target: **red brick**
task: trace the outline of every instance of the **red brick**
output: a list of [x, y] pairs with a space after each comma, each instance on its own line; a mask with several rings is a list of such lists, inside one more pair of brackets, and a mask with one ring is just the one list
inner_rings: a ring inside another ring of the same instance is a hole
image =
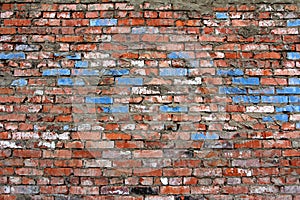
[[24, 158], [40, 158], [42, 154], [41, 151], [37, 150], [14, 150], [13, 153], [14, 156]]
[[31, 20], [29, 19], [4, 19], [4, 25], [7, 26], [30, 26], [31, 24]]
[[160, 191], [161, 194], [189, 194], [190, 192], [190, 188], [187, 186], [161, 186]]
[[40, 188], [40, 192], [43, 194], [55, 194], [53, 193], [62, 194], [67, 194], [68, 192], [68, 187], [66, 186], [41, 186]]
[[261, 148], [262, 146], [262, 145], [261, 141], [257, 140], [251, 140], [249, 141], [244, 141], [241, 143], [237, 143], [235, 144], [235, 148]]
[[255, 59], [280, 59], [281, 57], [280, 53], [272, 52], [266, 52], [262, 53], [259, 53], [254, 56]]
[[287, 85], [287, 79], [283, 78], [261, 78], [261, 80], [260, 80], [262, 85]]
[[283, 151], [282, 155], [283, 153], [283, 156], [289, 157], [300, 156], [300, 151], [296, 149], [290, 149], [292, 150], [287, 150]]
[[45, 175], [56, 176], [70, 176], [73, 171], [72, 168], [46, 168], [44, 169]]

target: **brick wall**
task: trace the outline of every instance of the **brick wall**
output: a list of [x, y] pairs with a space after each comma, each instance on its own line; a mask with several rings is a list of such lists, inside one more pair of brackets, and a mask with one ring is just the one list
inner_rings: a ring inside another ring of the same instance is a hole
[[51, 200], [74, 199], [140, 200], [261, 199], [300, 200], [299, 174], [300, 157], [300, 38], [299, 34], [300, 18], [296, 0], [289, 3], [238, 3], [206, 6], [206, 10], [192, 10], [178, 3], [159, 5], [146, 3], [132, 6], [118, 1], [65, 1], [55, 0], [37, 4], [35, 0], [22, 1], [8, 0], [0, 4], [0, 68], [1, 72], [0, 93], [0, 199], [47, 199]]

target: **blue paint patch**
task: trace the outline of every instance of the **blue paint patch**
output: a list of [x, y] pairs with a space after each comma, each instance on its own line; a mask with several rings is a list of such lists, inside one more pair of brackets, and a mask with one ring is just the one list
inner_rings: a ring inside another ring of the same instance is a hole
[[90, 26], [113, 26], [117, 25], [118, 21], [117, 19], [91, 19], [90, 22]]
[[262, 96], [261, 99], [263, 103], [288, 103], [288, 97], [286, 96]]
[[47, 69], [43, 71], [42, 75], [45, 76], [50, 76], [65, 75], [70, 75], [70, 70], [68, 69]]
[[300, 78], [289, 78], [289, 85], [300, 85]]
[[72, 75], [77, 76], [99, 76], [99, 70], [85, 69], [75, 69], [72, 71]]
[[78, 68], [87, 68], [89, 64], [88, 61], [76, 61], [75, 63], [75, 67]]
[[275, 89], [272, 87], [268, 88], [258, 89], [250, 89], [249, 87], [248, 92], [250, 94], [273, 94], [275, 93]]
[[296, 123], [296, 129], [300, 129], [300, 123]]
[[288, 115], [284, 114], [278, 114], [272, 117], [270, 116], [263, 117], [262, 120], [264, 122], [271, 122], [276, 121], [287, 122], [288, 120]]
[[62, 52], [58, 53], [54, 53], [54, 56], [57, 57], [64, 57], [70, 60], [81, 60], [81, 54], [79, 53], [75, 53], [71, 54], [68, 52]]
[[57, 82], [58, 85], [61, 86], [84, 86], [85, 84], [83, 80], [81, 79], [76, 79], [74, 80], [70, 78], [59, 78]]
[[10, 53], [4, 54], [6, 53], [0, 53], [0, 60], [16, 59], [25, 59], [25, 53], [21, 52], [16, 52], [18, 53]]
[[292, 19], [287, 21], [287, 26], [290, 27], [300, 26], [300, 19]]
[[129, 111], [129, 106], [127, 105], [121, 105], [117, 106], [115, 105], [111, 107], [101, 107], [103, 112], [106, 113], [128, 113]]
[[216, 18], [219, 19], [228, 19], [229, 18], [228, 13], [222, 12], [217, 12], [216, 14]]
[[77, 53], [73, 54], [75, 55], [70, 55], [66, 56], [67, 59], [72, 60], [81, 60], [81, 54]]
[[279, 114], [274, 116], [275, 120], [285, 122], [289, 121], [288, 120], [288, 115], [284, 114]]
[[183, 68], [161, 68], [159, 72], [160, 76], [186, 76], [187, 74], [187, 69]]
[[276, 112], [300, 112], [300, 105], [288, 105], [284, 107], [276, 107]]
[[111, 113], [111, 109], [108, 107], [101, 107], [102, 111], [105, 113]]
[[156, 27], [133, 27], [131, 33], [134, 34], [154, 34], [159, 33], [159, 29]]
[[129, 70], [127, 69], [108, 69], [104, 71], [103, 75], [118, 76], [127, 75], [129, 74]]
[[113, 102], [113, 98], [106, 96], [102, 96], [104, 97], [86, 97], [85, 100], [86, 103], [103, 104], [112, 104]]
[[300, 58], [300, 52], [288, 52], [287, 54], [287, 58], [291, 60], [299, 60]]
[[116, 84], [119, 85], [143, 85], [143, 79], [141, 78], [125, 78], [120, 77], [116, 78]]
[[110, 111], [112, 112], [110, 113], [128, 113], [129, 111], [129, 106], [127, 105], [121, 105], [119, 106], [112, 106]]
[[228, 70], [223, 69], [219, 69], [218, 71], [217, 69], [217, 75], [224, 76], [240, 76], [244, 75], [244, 74], [243, 70], [239, 69], [226, 69]]
[[186, 59], [190, 58], [190, 55], [186, 52], [173, 52], [169, 54], [168, 53], [168, 58], [171, 59]]
[[259, 103], [260, 101], [260, 97], [258, 96], [234, 96], [233, 98], [232, 96], [232, 101], [235, 103]]
[[276, 89], [276, 92], [279, 94], [300, 94], [300, 87], [284, 87], [281, 89]]
[[191, 139], [194, 140], [214, 140], [219, 139], [219, 135], [215, 133], [192, 133], [191, 135]]
[[180, 106], [172, 107], [165, 105], [164, 106], [160, 106], [160, 111], [163, 112], [187, 112], [188, 108], [185, 106]]
[[262, 118], [262, 121], [265, 122], [273, 122], [273, 118], [270, 116], [266, 116]]
[[292, 103], [300, 103], [300, 96], [289, 96], [289, 102]]
[[18, 80], [14, 80], [11, 84], [11, 86], [15, 86], [22, 87], [27, 85], [28, 83], [29, 82], [25, 79], [16, 79]]
[[233, 84], [246, 85], [259, 85], [259, 78], [243, 78], [240, 77], [236, 78], [232, 78], [232, 82]]
[[64, 131], [66, 131], [70, 129], [69, 125], [64, 125], [63, 128]]
[[244, 89], [233, 87], [220, 87], [219, 89], [219, 93], [222, 94], [245, 94], [247, 93], [246, 89]]

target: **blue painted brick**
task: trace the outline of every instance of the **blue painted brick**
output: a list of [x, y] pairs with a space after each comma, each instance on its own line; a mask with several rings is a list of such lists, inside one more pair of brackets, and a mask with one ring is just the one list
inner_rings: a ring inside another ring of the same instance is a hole
[[229, 18], [228, 13], [222, 12], [217, 12], [216, 14], [216, 18], [219, 19], [228, 19]]
[[244, 74], [243, 70], [239, 69], [225, 69], [227, 70], [223, 69], [219, 69], [218, 71], [217, 69], [217, 75], [224, 76], [240, 76], [244, 75]]
[[289, 96], [289, 102], [292, 103], [300, 103], [300, 96]]
[[0, 60], [3, 59], [1, 60], [16, 59], [25, 59], [25, 54], [22, 52], [18, 52], [14, 53], [10, 53], [4, 54], [6, 53], [0, 53]]
[[159, 73], [161, 77], [162, 76], [186, 76], [187, 74], [187, 69], [183, 68], [161, 68]]
[[159, 29], [156, 27], [135, 27], [133, 28], [132, 29], [132, 34], [152, 34], [159, 33]]
[[173, 52], [169, 54], [168, 53], [168, 58], [171, 59], [186, 59], [190, 58], [190, 55], [186, 52]]
[[278, 114], [272, 117], [270, 116], [263, 117], [262, 120], [265, 122], [273, 122], [274, 120], [278, 121], [287, 122], [288, 120], [288, 115], [284, 114]]
[[300, 112], [300, 105], [288, 105], [284, 107], [276, 107], [276, 112]]
[[64, 131], [66, 131], [70, 129], [69, 125], [64, 125], [63, 128]]
[[274, 116], [275, 120], [280, 121], [287, 122], [288, 120], [288, 115], [284, 114], [279, 114]]
[[72, 71], [72, 75], [79, 76], [99, 76], [99, 70], [87, 69], [75, 69]]
[[296, 128], [299, 129], [300, 129], [300, 122], [298, 123], [296, 123]]
[[265, 122], [273, 122], [273, 118], [270, 116], [266, 116], [262, 118], [262, 121]]
[[65, 75], [70, 75], [70, 70], [68, 69], [47, 69], [43, 71], [42, 75], [45, 76], [50, 76]]
[[141, 78], [129, 78], [117, 77], [116, 80], [116, 84], [119, 85], [143, 85], [143, 79]]
[[287, 54], [287, 58], [293, 60], [299, 60], [300, 58], [300, 52], [288, 52]]
[[160, 111], [163, 112], [187, 112], [187, 110], [188, 110], [186, 106], [180, 106], [172, 107], [165, 105], [164, 106], [160, 106]]
[[260, 101], [260, 97], [258, 96], [234, 96], [233, 98], [232, 96], [232, 101], [235, 103], [259, 103]]
[[81, 54], [77, 53], [76, 53], [72, 55], [67, 55], [66, 58], [70, 60], [81, 60]]
[[113, 26], [117, 25], [118, 21], [117, 19], [91, 19], [90, 22], [90, 26]]
[[108, 113], [128, 113], [129, 111], [129, 106], [127, 105], [115, 105], [111, 107], [100, 107], [102, 108], [103, 112]]
[[111, 113], [111, 109], [108, 107], [101, 107], [102, 111], [105, 113]]
[[289, 85], [300, 85], [300, 78], [289, 78]]
[[57, 84], [61, 86], [81, 86], [85, 85], [84, 81], [81, 79], [76, 79], [74, 80], [70, 78], [59, 78]]
[[129, 74], [129, 70], [127, 69], [108, 69], [104, 71], [103, 75], [118, 76], [127, 75]]
[[261, 96], [261, 99], [263, 103], [288, 103], [288, 97], [286, 96]]
[[244, 89], [233, 87], [220, 87], [219, 89], [219, 93], [222, 94], [245, 94], [247, 93], [246, 89]]
[[300, 19], [292, 19], [287, 21], [287, 26], [290, 27], [300, 26]]
[[300, 94], [300, 87], [284, 87], [281, 89], [276, 89], [276, 92], [279, 94]]
[[76, 61], [75, 63], [75, 67], [78, 68], [84, 68], [88, 67], [88, 61]]
[[194, 140], [212, 140], [219, 139], [219, 135], [215, 133], [192, 133], [191, 135], [191, 139]]
[[111, 107], [111, 113], [128, 113], [129, 111], [129, 106], [127, 105], [123, 105], [117, 106], [115, 105]]
[[20, 86], [18, 87], [26, 86], [28, 82], [26, 79], [16, 79], [18, 80], [14, 80], [11, 84], [11, 86]]
[[275, 93], [275, 89], [272, 87], [268, 87], [270, 88], [255, 89], [250, 89], [249, 87], [248, 92], [250, 94], [273, 94]]
[[85, 100], [86, 103], [90, 103], [101, 104], [112, 104], [113, 102], [113, 98], [106, 96], [102, 96], [104, 97], [86, 97]]
[[246, 85], [259, 85], [259, 78], [243, 78], [240, 77], [236, 78], [232, 78], [232, 82], [233, 84]]

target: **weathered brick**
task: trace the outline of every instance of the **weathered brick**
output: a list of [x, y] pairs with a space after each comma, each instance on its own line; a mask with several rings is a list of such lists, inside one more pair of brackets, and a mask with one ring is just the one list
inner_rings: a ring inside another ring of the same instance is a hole
[[91, 19], [90, 22], [90, 26], [112, 26], [117, 25], [118, 21], [117, 19]]

